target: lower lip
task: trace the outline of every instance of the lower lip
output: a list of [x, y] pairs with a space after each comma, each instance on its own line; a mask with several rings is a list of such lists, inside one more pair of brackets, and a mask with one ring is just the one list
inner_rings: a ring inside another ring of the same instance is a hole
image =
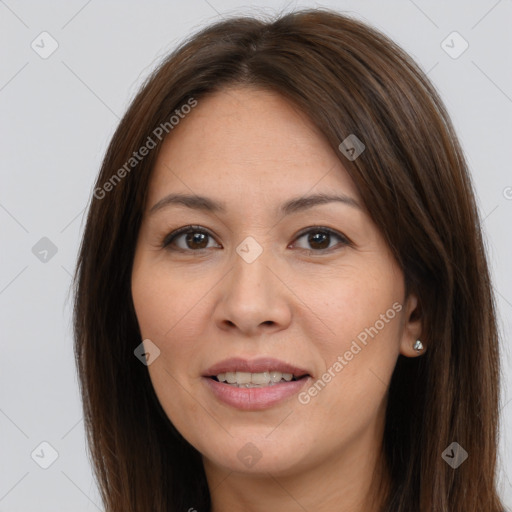
[[309, 376], [296, 381], [282, 382], [271, 386], [248, 388], [241, 388], [222, 383], [207, 377], [203, 378], [206, 384], [217, 398], [221, 401], [233, 407], [244, 410], [260, 410], [269, 408], [299, 393], [310, 379]]

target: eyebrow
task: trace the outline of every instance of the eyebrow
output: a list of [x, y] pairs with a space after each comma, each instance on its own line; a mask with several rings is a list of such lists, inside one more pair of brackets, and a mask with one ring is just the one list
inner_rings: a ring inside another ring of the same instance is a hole
[[[166, 196], [153, 205], [149, 211], [152, 214], [167, 207], [174, 205], [181, 205], [193, 209], [218, 213], [226, 213], [227, 209], [224, 203], [212, 199], [204, 196], [174, 193]], [[287, 215], [300, 211], [306, 210], [315, 206], [335, 202], [339, 202], [358, 209], [362, 209], [359, 203], [351, 197], [341, 194], [321, 194], [293, 198], [282, 204], [279, 210], [282, 214]]]

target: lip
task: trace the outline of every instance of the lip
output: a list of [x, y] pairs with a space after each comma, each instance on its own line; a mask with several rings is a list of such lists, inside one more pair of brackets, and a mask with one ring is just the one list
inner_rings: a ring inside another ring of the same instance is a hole
[[215, 376], [221, 373], [240, 371], [242, 372], [257, 373], [263, 372], [269, 370], [279, 371], [283, 373], [290, 373], [296, 376], [300, 376], [308, 374], [311, 375], [309, 371], [270, 357], [262, 357], [252, 360], [248, 360], [241, 358], [232, 358], [224, 360], [211, 366], [203, 375], [205, 377]]
[[307, 376], [299, 380], [279, 383], [269, 386], [257, 388], [240, 388], [232, 386], [226, 383], [216, 381], [211, 378], [207, 377], [202, 378], [205, 384], [217, 399], [230, 406], [242, 410], [261, 410], [270, 408], [299, 393], [311, 381], [311, 377]]
[[[241, 358], [231, 358], [217, 363], [208, 369], [203, 376], [203, 381], [207, 387], [218, 400], [232, 407], [242, 410], [261, 410], [273, 407], [300, 392], [312, 379], [309, 371], [270, 357], [262, 357], [252, 360], [248, 360]], [[269, 386], [250, 388], [238, 388], [223, 382], [219, 382], [211, 378], [221, 373], [238, 371], [254, 373], [264, 372], [262, 371], [273, 370], [292, 374], [296, 376], [307, 376], [295, 381], [282, 382]]]

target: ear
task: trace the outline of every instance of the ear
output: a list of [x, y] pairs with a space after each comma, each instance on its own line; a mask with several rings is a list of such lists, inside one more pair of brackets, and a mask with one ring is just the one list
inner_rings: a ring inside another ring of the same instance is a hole
[[419, 351], [414, 350], [414, 345], [417, 340], [421, 339], [422, 329], [422, 317], [421, 306], [416, 295], [412, 293], [410, 293], [405, 302], [404, 311], [404, 322], [400, 344], [400, 353], [407, 357], [415, 357], [425, 354], [426, 346], [424, 340], [421, 340], [423, 344], [423, 350]]

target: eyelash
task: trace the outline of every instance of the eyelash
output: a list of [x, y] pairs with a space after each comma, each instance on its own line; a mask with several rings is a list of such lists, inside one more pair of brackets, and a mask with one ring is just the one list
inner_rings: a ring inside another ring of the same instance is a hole
[[[170, 246], [179, 236], [190, 233], [201, 233], [207, 235], [212, 238], [214, 238], [210, 232], [200, 226], [190, 225], [189, 226], [185, 226], [167, 235], [162, 242], [162, 248], [175, 252], [191, 252], [202, 253], [210, 248], [195, 249], [171, 248]], [[350, 240], [340, 233], [326, 227], [320, 226], [311, 226], [300, 231], [297, 235], [295, 239], [296, 240], [311, 232], [316, 233], [321, 233], [326, 234], [332, 237], [337, 237], [340, 241], [341, 246], [351, 246], [352, 244]], [[308, 252], [321, 253], [330, 252], [337, 247], [335, 246], [329, 248], [316, 250], [316, 249], [300, 249]]]

